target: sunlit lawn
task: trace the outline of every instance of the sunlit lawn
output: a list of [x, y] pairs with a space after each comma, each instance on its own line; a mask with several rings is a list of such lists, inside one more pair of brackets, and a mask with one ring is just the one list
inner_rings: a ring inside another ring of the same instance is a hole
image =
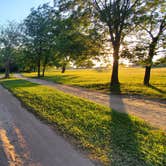
[[[144, 70], [143, 68], [120, 68], [119, 77], [121, 83], [120, 90], [121, 94], [136, 94], [143, 95], [151, 97], [155, 97], [166, 98], [166, 68], [156, 68], [152, 69], [151, 80], [151, 86], [149, 87], [143, 86], [143, 82]], [[109, 83], [110, 82], [111, 70], [103, 70], [105, 71], [97, 70], [68, 70], [63, 74], [59, 71], [50, 72], [46, 72], [46, 76], [42, 79], [50, 80], [59, 83], [78, 86], [84, 87], [101, 91], [108, 92], [110, 88]], [[25, 76], [31, 77], [35, 77], [37, 73], [24, 73]], [[117, 88], [117, 92], [119, 92], [119, 88]]]
[[[83, 99], [66, 94], [53, 88], [32, 83], [24, 80], [14, 79], [8, 80], [1, 80], [1, 83], [18, 97], [28, 109], [47, 122], [54, 127], [58, 128], [62, 133], [70, 137], [71, 140], [82, 149], [88, 152], [90, 158], [96, 159], [105, 165], [110, 166], [162, 166], [166, 165], [166, 136], [163, 131], [151, 127], [141, 120], [135, 117], [113, 111], [108, 108]], [[93, 71], [87, 71], [87, 73], [96, 73]], [[84, 75], [81, 77], [89, 77]], [[104, 73], [100, 74], [104, 76]]]

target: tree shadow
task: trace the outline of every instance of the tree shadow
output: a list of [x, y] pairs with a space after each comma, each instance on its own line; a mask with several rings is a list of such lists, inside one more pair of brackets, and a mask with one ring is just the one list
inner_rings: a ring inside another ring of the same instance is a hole
[[[75, 80], [80, 77], [72, 75], [56, 75], [54, 76], [46, 76], [42, 77], [38, 78], [40, 79], [51, 81], [57, 83], [62, 84], [71, 80]], [[33, 78], [37, 78], [39, 77], [31, 77]]]
[[39, 86], [39, 84], [34, 83], [24, 80], [20, 79], [14, 80], [10, 79], [12, 80], [9, 79], [5, 80], [4, 78], [1, 83], [3, 84], [1, 85], [4, 85], [6, 87], [11, 86], [9, 87], [15, 88], [28, 87], [32, 87]]
[[158, 88], [151, 84], [148, 86], [148, 87], [154, 90], [155, 90], [160, 93], [164, 93], [162, 94], [166, 93], [166, 92], [161, 89]]
[[114, 88], [113, 92], [111, 89], [110, 98], [110, 108], [117, 108], [115, 109], [119, 111], [118, 112], [114, 110], [111, 111], [111, 115], [110, 134], [111, 132], [110, 141], [110, 152], [109, 156], [110, 160], [110, 165], [113, 166], [135, 166], [139, 165], [141, 166], [146, 165], [146, 162], [142, 159], [144, 155], [140, 152], [140, 148], [139, 141], [137, 137], [138, 127], [136, 123], [127, 112], [125, 106], [123, 102], [123, 96], [121, 95], [116, 95], [112, 93], [119, 93], [121, 92], [120, 87], [120, 85]]
[[119, 84], [115, 86], [110, 86], [110, 93], [113, 94], [121, 94], [121, 85]]

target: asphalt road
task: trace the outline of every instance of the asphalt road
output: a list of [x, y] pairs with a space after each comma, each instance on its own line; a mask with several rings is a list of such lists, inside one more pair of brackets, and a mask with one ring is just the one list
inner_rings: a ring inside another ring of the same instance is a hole
[[77, 151], [65, 140], [54, 131], [35, 117], [35, 116], [22, 107], [19, 101], [9, 92], [0, 85], [0, 166], [94, 166], [94, 164], [88, 159]]

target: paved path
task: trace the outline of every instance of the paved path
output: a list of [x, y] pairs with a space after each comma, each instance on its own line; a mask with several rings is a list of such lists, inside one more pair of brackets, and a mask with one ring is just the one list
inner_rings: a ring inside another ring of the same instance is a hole
[[46, 125], [42, 123], [42, 122], [35, 118], [35, 116], [22, 107], [19, 101], [9, 92], [0, 85], [0, 166], [94, 166], [92, 163], [78, 152], [68, 143], [60, 136], [59, 136]]
[[123, 112], [135, 115], [143, 119], [155, 127], [158, 127], [163, 129], [166, 130], [166, 100], [165, 102], [163, 101], [161, 102], [157, 100], [150, 100], [131, 96], [117, 95], [109, 95], [98, 92], [93, 91], [82, 88], [65, 85], [59, 84], [57, 84], [53, 82], [39, 79], [26, 78], [19, 74], [15, 74], [15, 77], [21, 78], [29, 81], [32, 82], [36, 83], [53, 87], [62, 91], [66, 93], [73, 94], [73, 95], [88, 99], [103, 105], [108, 106], [120, 112]]

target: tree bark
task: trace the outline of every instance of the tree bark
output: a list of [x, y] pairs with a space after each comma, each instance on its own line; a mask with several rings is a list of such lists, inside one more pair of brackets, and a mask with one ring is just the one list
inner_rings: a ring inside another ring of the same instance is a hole
[[45, 73], [46, 65], [44, 64], [42, 73], [42, 77], [46, 76], [45, 75]]
[[9, 61], [8, 59], [5, 65], [5, 78], [9, 78], [10, 74], [10, 68]]
[[45, 56], [43, 67], [42, 73], [42, 77], [46, 76], [45, 75], [46, 65], [47, 67], [48, 61], [48, 56]]
[[66, 64], [63, 64], [62, 67], [62, 71], [60, 72], [65, 73], [66, 69]]
[[144, 84], [145, 85], [149, 86], [150, 79], [151, 67], [152, 66], [146, 66], [145, 69]]
[[157, 44], [158, 38], [157, 36], [155, 39], [154, 37], [151, 43], [149, 48], [148, 59], [148, 64], [145, 68], [144, 81], [144, 85], [149, 86], [150, 85], [150, 81], [151, 69], [153, 61], [152, 61], [155, 54], [155, 49]]
[[37, 65], [38, 75], [38, 79], [40, 77], [40, 73], [41, 63], [41, 58], [42, 50], [41, 43], [41, 39], [39, 42], [39, 47], [37, 61]]
[[118, 69], [119, 67], [119, 52], [120, 44], [118, 44], [114, 46], [113, 59], [112, 75], [111, 78], [111, 86], [114, 86], [119, 85]]
[[38, 73], [38, 77], [40, 77], [40, 65], [41, 67], [40, 63], [40, 59], [39, 58], [37, 67]]

